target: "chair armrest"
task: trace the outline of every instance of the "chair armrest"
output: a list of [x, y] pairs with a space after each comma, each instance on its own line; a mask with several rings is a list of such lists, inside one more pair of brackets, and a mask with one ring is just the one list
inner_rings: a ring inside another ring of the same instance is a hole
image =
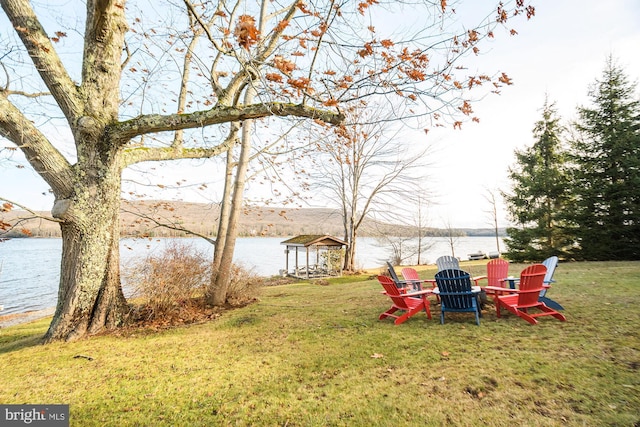
[[406, 293], [402, 295], [405, 296], [415, 296], [428, 295], [433, 293], [433, 290], [431, 289], [427, 289], [421, 291]]
[[427, 283], [431, 285], [431, 288], [435, 288], [436, 287], [436, 283], [435, 279], [425, 279], [421, 281], [426, 284]]
[[535, 293], [539, 293], [541, 289], [540, 288], [523, 290], [507, 288], [493, 287], [486, 287], [482, 289], [493, 291], [500, 292], [504, 294], [520, 294]]
[[[476, 294], [480, 293], [483, 288], [482, 288], [478, 286], [472, 286], [470, 293], [475, 294]], [[437, 287], [432, 290], [431, 290], [433, 294], [438, 295], [442, 294], [441, 293], [440, 291]], [[445, 293], [446, 295], [459, 294], [457, 295], [464, 294], [469, 294], [469, 292], [459, 293], [461, 292], [455, 292], [451, 293]]]
[[505, 283], [505, 287], [507, 287], [507, 282], [508, 284], [508, 288], [514, 290], [517, 284], [518, 285], [520, 281], [520, 278], [510, 276], [510, 277], [505, 278], [503, 279], [499, 279], [499, 281]]
[[508, 293], [518, 293], [518, 290], [507, 287], [485, 286], [486, 287], [482, 287], [482, 289], [491, 293], [503, 293], [501, 294]]
[[[399, 293], [404, 296], [406, 293], [406, 288], [398, 288]], [[392, 295], [389, 294], [385, 291], [380, 291], [380, 294], [390, 296]]]
[[435, 279], [403, 279], [405, 280], [400, 280], [396, 282], [401, 284], [410, 285], [416, 283], [435, 283]]
[[476, 286], [479, 286], [479, 281], [484, 280], [488, 280], [488, 278], [486, 275], [482, 275], [480, 276], [476, 276], [471, 278], [471, 281], [475, 282]]

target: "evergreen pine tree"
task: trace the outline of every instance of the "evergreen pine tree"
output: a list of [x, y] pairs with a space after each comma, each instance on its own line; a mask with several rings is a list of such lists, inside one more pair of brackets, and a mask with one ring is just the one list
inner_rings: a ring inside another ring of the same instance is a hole
[[635, 94], [636, 84], [631, 84], [622, 69], [609, 57], [601, 81], [596, 81], [589, 94], [593, 103], [593, 108], [582, 107], [578, 109], [579, 119], [575, 126], [577, 138], [572, 142], [573, 166], [573, 192], [576, 197], [576, 204], [569, 214], [576, 226], [575, 230], [579, 245], [578, 257], [589, 260], [640, 260], [640, 103]]
[[563, 213], [570, 199], [567, 189], [568, 178], [565, 171], [566, 151], [562, 149], [561, 137], [563, 130], [554, 104], [545, 100], [541, 120], [536, 122], [533, 132], [535, 142], [530, 148], [515, 151], [516, 165], [509, 168], [509, 177], [512, 183], [511, 193], [503, 193], [510, 218], [517, 226], [507, 228], [508, 237], [504, 239], [507, 246], [506, 256], [516, 262], [539, 261], [553, 255], [564, 257], [573, 242], [567, 233]]

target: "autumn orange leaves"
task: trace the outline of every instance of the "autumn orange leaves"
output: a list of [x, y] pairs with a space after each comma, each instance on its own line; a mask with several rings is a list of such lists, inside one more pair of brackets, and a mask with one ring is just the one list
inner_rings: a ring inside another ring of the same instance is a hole
[[239, 17], [238, 23], [234, 31], [234, 35], [239, 45], [245, 49], [249, 49], [253, 45], [259, 41], [259, 31], [255, 25], [256, 23], [255, 19], [251, 16], [247, 15], [243, 15]]
[[[13, 209], [13, 205], [11, 203], [5, 202], [0, 207], [0, 213], [7, 212], [11, 211]], [[12, 225], [8, 223], [3, 221], [1, 217], [0, 219], [0, 230], [8, 230], [11, 226]]]
[[[9, 223], [4, 221], [0, 215], [0, 231], [7, 231], [13, 228], [17, 228], [16, 225], [22, 221], [17, 221], [15, 225]], [[13, 203], [5, 202], [0, 205], [0, 214], [5, 213], [11, 212], [14, 208]], [[30, 230], [23, 227], [18, 229], [23, 235], [27, 236], [31, 236], [32, 234]], [[3, 240], [1, 237], [0, 241]], [[10, 221], [13, 222], [15, 221]]]
[[[512, 16], [525, 15], [529, 18], [535, 14], [535, 8], [525, 5], [523, 0], [517, 0], [515, 8], [509, 9], [501, 3], [494, 10], [493, 22], [462, 30], [458, 33], [442, 34], [446, 42], [436, 46], [397, 40], [379, 34], [373, 19], [367, 22], [366, 30], [355, 35], [354, 40], [337, 42], [332, 29], [337, 19], [351, 13], [364, 16], [375, 9], [380, 0], [359, 0], [349, 11], [333, 3], [324, 9], [299, 1], [292, 2], [288, 12], [268, 27], [249, 11], [230, 22], [226, 34], [232, 36], [237, 46], [244, 50], [265, 68], [261, 74], [261, 79], [278, 97], [285, 98], [290, 102], [296, 98], [312, 99], [317, 106], [334, 107], [349, 100], [362, 98], [367, 91], [380, 94], [393, 93], [407, 101], [416, 102], [422, 97], [435, 98], [446, 92], [449, 96], [439, 100], [461, 113], [472, 121], [479, 121], [473, 114], [470, 98], [457, 96], [483, 85], [494, 86], [488, 90], [498, 93], [502, 86], [513, 84], [511, 78], [504, 72], [491, 76], [484, 74], [464, 75], [465, 67], [459, 65], [459, 58], [466, 52], [479, 55], [481, 40], [494, 37], [493, 29], [497, 25], [504, 25]], [[442, 19], [447, 15], [456, 13], [446, 0], [435, 4], [435, 15], [442, 14]], [[277, 40], [280, 47], [273, 55], [262, 56]], [[338, 60], [324, 58], [322, 51], [330, 53], [340, 51]], [[463, 121], [452, 121], [455, 128], [461, 128]], [[425, 112], [434, 118], [433, 112]], [[328, 64], [321, 68], [320, 63]], [[517, 34], [513, 29], [510, 34]]]
[[[523, 12], [526, 14], [527, 20], [535, 16], [535, 7], [531, 5], [524, 7], [524, 0], [516, 0], [516, 7], [513, 13], [515, 17]], [[497, 16], [496, 20], [500, 23], [506, 23], [509, 17], [508, 14], [501, 1], [497, 9]]]

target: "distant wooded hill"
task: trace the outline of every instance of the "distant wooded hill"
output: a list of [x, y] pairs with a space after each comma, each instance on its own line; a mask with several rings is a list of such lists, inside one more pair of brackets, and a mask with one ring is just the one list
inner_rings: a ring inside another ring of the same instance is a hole
[[[153, 237], [180, 237], [190, 235], [184, 229], [203, 236], [215, 236], [219, 214], [219, 205], [168, 201], [123, 201], [121, 211], [121, 232], [123, 236], [143, 235]], [[301, 234], [327, 234], [341, 238], [343, 234], [342, 221], [338, 210], [325, 208], [276, 208], [252, 206], [244, 209], [239, 228], [241, 236], [293, 236]], [[18, 237], [28, 235], [39, 237], [60, 237], [60, 231], [57, 223], [38, 218], [26, 211], [15, 210], [2, 214], [0, 220], [13, 224], [18, 220], [20, 224], [5, 237]], [[374, 236], [382, 234], [411, 236], [416, 234], [415, 227], [391, 224], [370, 220], [362, 224], [360, 236]], [[455, 229], [455, 234], [461, 236], [494, 236], [493, 229]], [[428, 236], [448, 236], [448, 230], [431, 228], [426, 231]], [[50, 212], [38, 212], [43, 216], [50, 216]], [[499, 231], [504, 236], [504, 230]]]

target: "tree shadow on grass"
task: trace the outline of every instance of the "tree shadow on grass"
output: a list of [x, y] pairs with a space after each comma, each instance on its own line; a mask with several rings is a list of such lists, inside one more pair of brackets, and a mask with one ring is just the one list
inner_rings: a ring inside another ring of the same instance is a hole
[[43, 334], [33, 334], [33, 335], [22, 337], [12, 340], [8, 343], [2, 342], [4, 337], [0, 338], [0, 354], [8, 353], [30, 347], [43, 344]]
[[44, 335], [52, 318], [44, 318], [33, 322], [4, 327], [0, 327], [0, 354], [7, 353], [42, 344]]

